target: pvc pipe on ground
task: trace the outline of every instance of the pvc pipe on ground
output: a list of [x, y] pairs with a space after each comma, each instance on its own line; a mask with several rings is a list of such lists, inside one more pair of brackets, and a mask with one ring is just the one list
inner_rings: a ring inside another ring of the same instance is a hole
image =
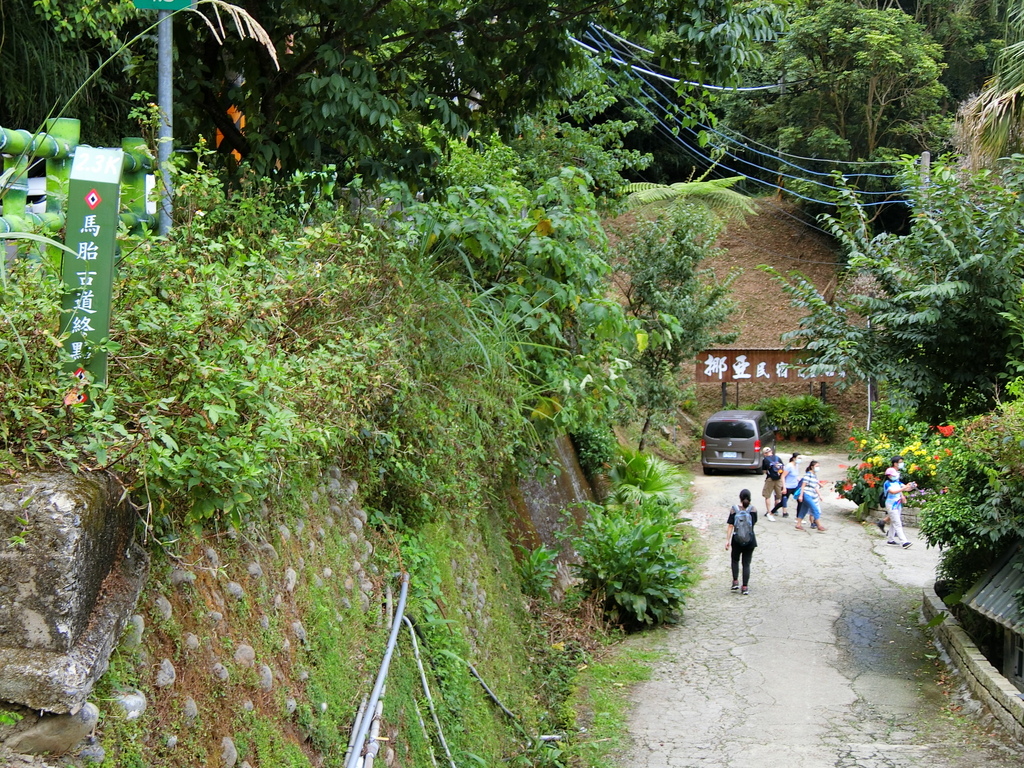
[[[408, 594], [409, 573], [402, 573], [402, 584], [395, 616], [396, 620], [393, 624], [385, 652], [368, 705], [367, 711], [375, 711], [383, 689], [401, 625], [400, 619], [404, 616], [405, 606]], [[362, 756], [362, 752], [372, 718], [364, 718], [360, 723], [347, 760], [344, 768], [354, 768], [358, 761]]]
[[451, 768], [457, 768], [443, 734], [430, 691], [419, 651], [417, 638], [415, 629], [407, 616], [403, 618], [408, 627], [411, 637], [414, 654], [421, 680], [433, 721], [437, 730], [438, 738], [444, 750]]

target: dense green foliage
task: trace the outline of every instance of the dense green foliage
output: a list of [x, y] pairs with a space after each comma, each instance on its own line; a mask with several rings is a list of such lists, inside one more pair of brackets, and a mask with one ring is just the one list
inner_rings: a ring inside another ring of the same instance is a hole
[[848, 256], [844, 285], [835, 297], [826, 297], [797, 272], [782, 283], [797, 305], [809, 311], [800, 329], [785, 337], [814, 351], [815, 370], [842, 370], [857, 380], [876, 376], [895, 406], [919, 408], [922, 418], [935, 423], [961, 415], [981, 413], [994, 403], [1006, 378], [1017, 373], [1021, 358], [1021, 323], [1019, 301], [1023, 281], [1021, 239], [1017, 225], [1021, 216], [1020, 190], [1024, 187], [1024, 157], [1016, 156], [999, 175], [987, 170], [964, 179], [948, 166], [937, 164], [926, 181], [910, 166], [903, 177], [912, 202], [914, 227], [905, 235], [886, 233], [872, 236], [868, 212], [851, 205], [829, 223]]
[[[24, 0], [0, 4], [0, 23], [4, 32], [0, 49], [0, 70], [5, 76], [5, 86], [0, 93], [0, 127], [33, 130], [41, 127], [45, 118], [59, 116], [79, 118], [83, 124], [83, 140], [94, 145], [119, 146], [121, 137], [138, 134], [129, 122], [130, 98], [134, 90], [155, 90], [155, 80], [134, 80], [126, 73], [132, 66], [132, 54], [143, 51], [121, 51], [100, 78], [88, 79], [102, 62], [120, 49], [122, 40], [141, 30], [138, 14], [130, 0]], [[76, 101], [69, 100], [84, 85]]]
[[[685, 2], [558, 0], [442, 2], [298, 2], [294, 0], [243, 0], [239, 4], [263, 24], [278, 47], [281, 69], [277, 69], [260, 46], [245, 43], [233, 46], [231, 56], [225, 58], [196, 21], [186, 20], [190, 33], [179, 42], [189, 127], [198, 134], [215, 125], [226, 135], [225, 148], [235, 149], [260, 173], [333, 163], [348, 178], [357, 173], [372, 178], [399, 175], [417, 183], [424, 182], [449, 138], [498, 126], [508, 137], [518, 133], [520, 119], [539, 112], [540, 104], [571, 94], [574, 67], [585, 54], [569, 37], [580, 34], [591, 22], [605, 23], [642, 38], [665, 31], [661, 55], [679, 62], [690, 80], [724, 77], [750, 56], [753, 40], [767, 35], [774, 15], [733, 0], [689, 0]], [[224, 112], [233, 103], [246, 117], [245, 131], [240, 131]]]
[[827, 442], [832, 442], [839, 423], [839, 415], [835, 406], [823, 402], [815, 396], [806, 394], [797, 396], [784, 395], [763, 399], [754, 405], [755, 409], [765, 411], [769, 422], [787, 439], [821, 439]]
[[843, 0], [813, 0], [795, 5], [788, 28], [775, 47], [763, 78], [767, 81], [779, 79], [791, 84], [783, 92], [775, 92], [737, 104], [727, 118], [733, 127], [747, 134], [755, 124], [760, 140], [796, 155], [850, 160], [881, 159], [934, 146], [935, 136], [941, 136], [940, 103], [946, 92], [940, 82], [942, 52], [940, 46], [929, 39], [924, 29], [899, 7], [876, 8]]
[[[936, 480], [946, 492], [926, 499], [922, 530], [930, 544], [942, 547], [941, 575], [953, 582], [957, 590], [967, 589], [1019, 536], [1024, 527], [1024, 447], [1020, 438], [1024, 430], [1024, 400], [1014, 399], [977, 418], [961, 422], [946, 443], [952, 453], [939, 464]], [[1017, 397], [1021, 394], [1019, 384], [1013, 388]]]
[[[382, 506], [428, 517], [468, 489], [448, 471], [476, 451], [501, 465], [530, 433], [524, 427], [524, 389], [500, 326], [429, 277], [430, 265], [418, 263], [409, 243], [372, 224], [353, 226], [336, 217], [306, 224], [281, 206], [270, 189], [260, 186], [228, 199], [219, 184], [202, 173], [182, 178], [182, 200], [189, 203], [171, 241], [128, 240], [116, 290], [116, 310], [110, 345], [110, 386], [89, 388], [90, 401], [78, 408], [60, 406], [72, 381], [61, 369], [60, 349], [48, 329], [59, 314], [58, 282], [41, 263], [15, 260], [3, 284], [4, 332], [0, 339], [7, 382], [4, 386], [3, 463], [8, 468], [61, 462], [72, 468], [117, 470], [132, 490], [170, 510], [186, 502], [193, 520], [207, 520], [218, 511], [251, 508], [270, 490], [283, 468], [315, 464], [323, 457], [354, 452], [370, 457], [364, 475], [375, 479]], [[472, 342], [450, 344], [453, 335]]]
[[607, 503], [627, 507], [638, 507], [648, 502], [653, 502], [678, 511], [682, 504], [683, 496], [683, 474], [677, 466], [653, 454], [637, 451], [624, 446], [618, 449], [618, 455], [608, 471], [608, 477], [612, 484], [612, 490]]
[[685, 602], [687, 588], [693, 577], [688, 559], [683, 553], [684, 542], [676, 509], [651, 500], [636, 507], [591, 507], [589, 516], [574, 543], [581, 560], [575, 569], [583, 584], [583, 590], [600, 595], [607, 618], [629, 630], [673, 620]]
[[735, 340], [736, 333], [725, 329], [735, 306], [729, 294], [735, 273], [719, 280], [701, 263], [716, 253], [713, 245], [721, 227], [702, 205], [675, 205], [658, 218], [639, 220], [632, 231], [621, 236], [616, 250], [618, 267], [615, 281], [623, 297], [626, 313], [638, 322], [644, 332], [630, 352], [631, 369], [627, 375], [635, 391], [635, 403], [643, 422], [640, 446], [652, 422], [659, 417], [670, 417], [685, 395], [678, 383], [680, 370], [701, 350]]
[[[244, 0], [234, 3], [265, 28], [277, 60], [259, 40], [235, 38], [222, 0], [202, 0], [196, 9], [176, 12], [176, 133], [189, 146], [203, 136], [212, 146], [218, 133], [225, 166], [234, 167], [233, 151], [257, 176], [316, 170], [328, 165], [347, 182], [358, 175], [371, 179], [400, 177], [420, 188], [429, 187], [448, 143], [471, 132], [484, 137], [497, 128], [509, 139], [527, 132], [558, 153], [590, 143], [574, 97], [594, 84], [579, 68], [587, 55], [573, 39], [595, 23], [608, 26], [658, 50], [654, 55], [690, 82], [729, 82], [739, 67], [759, 58], [758, 43], [771, 37], [781, 18], [771, 1], [689, 0], [682, 2], [559, 0], [440, 2]], [[3, 5], [4, 28], [20, 30], [0, 47], [0, 60], [22, 75], [0, 98], [0, 124], [34, 127], [51, 111], [67, 107], [67, 98], [109, 54], [117, 57], [69, 113], [90, 119], [92, 110], [102, 110], [103, 119], [89, 124], [90, 134], [116, 137], [137, 132], [126, 122], [131, 93], [155, 90], [155, 35], [146, 35], [128, 50], [118, 48], [156, 20], [154, 11], [136, 11], [129, 1], [36, 0]], [[698, 89], [688, 89], [689, 108], [699, 110], [703, 97]], [[584, 152], [583, 156], [597, 177], [602, 159]], [[238, 123], [227, 111], [233, 106], [245, 117]], [[618, 131], [614, 119], [605, 127], [611, 137]], [[561, 109], [564, 119], [559, 121], [549, 107]]]
[[679, 468], [654, 455], [621, 447], [607, 474], [612, 489], [603, 507], [589, 504], [589, 515], [572, 540], [581, 562], [575, 568], [583, 583], [581, 587], [584, 593], [598, 596], [609, 621], [631, 630], [672, 620], [685, 603], [686, 589], [694, 578], [679, 513], [685, 501], [683, 474]]

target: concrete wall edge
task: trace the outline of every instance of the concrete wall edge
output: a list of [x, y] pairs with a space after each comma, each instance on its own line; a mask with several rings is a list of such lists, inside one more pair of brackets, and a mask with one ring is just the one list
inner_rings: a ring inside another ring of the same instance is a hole
[[1019, 741], [1024, 742], [1024, 702], [1019, 691], [986, 659], [960, 624], [952, 615], [932, 588], [927, 586], [923, 591], [922, 608], [926, 622], [930, 623], [941, 615], [945, 618], [932, 626], [935, 640], [946, 652], [953, 665], [963, 678], [971, 692], [980, 699], [1001, 724]]

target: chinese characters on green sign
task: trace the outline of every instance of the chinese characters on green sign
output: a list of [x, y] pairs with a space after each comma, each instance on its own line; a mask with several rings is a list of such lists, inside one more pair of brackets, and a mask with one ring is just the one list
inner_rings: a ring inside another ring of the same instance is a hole
[[[67, 290], [63, 298], [60, 333], [68, 335], [64, 345], [71, 361], [69, 367], [79, 379], [85, 381], [87, 371], [93, 382], [105, 383], [107, 367], [107, 352], [96, 348], [97, 344], [108, 339], [119, 210], [120, 184], [124, 158], [122, 149], [102, 149], [80, 146], [75, 151], [69, 187], [65, 243], [74, 254], [64, 252], [62, 275]], [[84, 402], [85, 396], [83, 392], [78, 399]]]

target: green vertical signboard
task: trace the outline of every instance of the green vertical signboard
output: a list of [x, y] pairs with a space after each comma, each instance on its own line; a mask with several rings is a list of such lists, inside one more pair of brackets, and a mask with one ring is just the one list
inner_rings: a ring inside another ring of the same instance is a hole
[[174, 11], [189, 8], [192, 4], [194, 0], [133, 0], [133, 3], [137, 9], [151, 10]]
[[76, 376], [84, 381], [86, 371], [94, 382], [106, 383], [107, 353], [96, 349], [96, 344], [108, 338], [110, 318], [123, 154], [122, 149], [101, 149], [79, 145], [74, 154], [69, 185], [65, 243], [73, 253], [64, 253], [62, 275], [68, 289], [63, 297], [61, 331], [69, 337], [64, 343], [70, 359], [69, 366]]

